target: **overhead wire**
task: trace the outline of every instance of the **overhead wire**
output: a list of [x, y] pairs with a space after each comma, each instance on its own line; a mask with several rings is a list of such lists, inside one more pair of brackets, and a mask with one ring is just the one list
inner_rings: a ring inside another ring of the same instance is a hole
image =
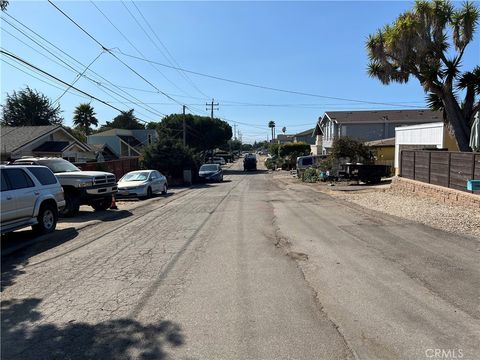
[[[142, 18], [149, 28], [152, 33], [159, 43], [163, 48], [168, 55], [167, 57], [158, 47], [155, 42], [153, 42], [155, 46], [171, 65], [175, 65], [180, 67], [179, 63], [175, 59], [166, 46], [161, 40], [153, 28], [150, 23], [146, 18], [143, 13], [133, 0], [132, 3]], [[201, 90], [185, 72], [177, 70], [199, 93], [207, 98], [211, 98]]]
[[257, 84], [241, 81], [213, 75], [203, 73], [173, 66], [162, 63], [152, 60], [142, 58], [134, 55], [128, 54], [118, 49], [118, 52], [124, 56], [136, 59], [142, 61], [149, 62], [168, 68], [181, 70], [191, 74], [234, 84], [267, 90], [298, 95], [319, 98], [344, 101], [367, 104], [406, 107], [424, 108], [423, 107], [411, 105], [380, 102], [345, 98], [321, 95], [312, 93], [278, 88]]
[[[85, 65], [39, 34], [29, 27], [10, 15], [5, 13], [1, 13], [6, 15], [45, 42], [84, 68]], [[67, 66], [65, 68], [79, 75], [80, 71], [77, 69], [53, 52], [53, 51], [37, 41], [20, 29], [16, 27], [13, 27], [19, 32], [50, 54]], [[118, 98], [116, 98], [102, 89], [102, 87], [128, 101], [129, 99], [110, 88], [100, 81], [92, 78], [84, 74], [83, 77], [98, 86], [101, 91], [111, 97], [118, 101]], [[128, 96], [138, 101], [139, 105], [144, 103], [134, 96], [123, 90], [101, 75], [90, 69], [89, 70], [90, 72], [107, 83], [114, 87], [119, 88], [119, 90]], [[148, 105], [141, 106], [141, 107], [152, 114], [159, 116], [164, 116], [166, 115]], [[26, 45], [34, 50], [46, 57], [46, 56], [30, 46]], [[2, 19], [12, 26], [5, 18]], [[53, 61], [50, 57], [49, 60]]]
[[53, 6], [63, 15], [84, 33], [89, 37], [103, 49], [116, 59], [131, 71], [145, 82], [155, 89], [161, 94], [183, 107], [183, 104], [179, 102], [168, 94], [161, 90], [137, 71], [117, 56], [115, 54], [112, 50], [106, 47], [98, 40], [86, 30], [71, 17], [56, 5], [52, 0], [47, 1]]

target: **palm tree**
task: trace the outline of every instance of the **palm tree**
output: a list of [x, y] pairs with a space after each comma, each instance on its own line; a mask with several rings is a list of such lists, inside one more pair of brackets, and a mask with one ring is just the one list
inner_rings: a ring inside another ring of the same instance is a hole
[[272, 142], [273, 142], [275, 135], [274, 137], [275, 131], [275, 122], [273, 121], [269, 121], [268, 126], [270, 129], [271, 127], [272, 137]]
[[282, 129], [283, 134], [285, 134], [286, 133], [286, 129], [285, 125]]
[[96, 127], [98, 124], [98, 120], [95, 116], [96, 114], [92, 106], [88, 103], [82, 103], [75, 108], [73, 121], [74, 125], [84, 132], [87, 137], [90, 134], [91, 130], [90, 128], [92, 125]]

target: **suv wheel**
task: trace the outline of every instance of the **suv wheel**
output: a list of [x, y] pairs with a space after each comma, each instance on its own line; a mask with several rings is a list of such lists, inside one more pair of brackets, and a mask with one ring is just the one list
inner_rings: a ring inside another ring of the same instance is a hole
[[167, 185], [165, 183], [163, 189], [162, 194], [165, 195], [166, 195], [168, 191]]
[[32, 227], [34, 231], [40, 234], [45, 234], [53, 232], [55, 230], [58, 219], [58, 213], [56, 208], [51, 204], [45, 204], [41, 206], [39, 213], [37, 217], [38, 223]]
[[66, 204], [64, 208], [60, 211], [60, 216], [65, 217], [72, 217], [78, 214], [80, 205], [79, 200], [75, 195], [74, 193], [70, 192], [65, 192], [64, 195]]
[[112, 198], [110, 197], [105, 197], [102, 199], [97, 201], [91, 205], [95, 211], [103, 211], [109, 209], [112, 203]]

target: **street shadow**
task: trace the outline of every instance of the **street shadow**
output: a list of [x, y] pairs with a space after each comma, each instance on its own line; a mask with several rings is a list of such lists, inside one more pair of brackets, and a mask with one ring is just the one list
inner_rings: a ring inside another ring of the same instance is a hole
[[[37, 255], [49, 250], [73, 239], [78, 236], [78, 232], [73, 227], [60, 230], [56, 230], [54, 233], [42, 236], [37, 238], [32, 231], [24, 231], [17, 233], [10, 233], [2, 237], [1, 244], [2, 249], [1, 274], [0, 287], [1, 291], [15, 283], [15, 278], [24, 273], [21, 269], [29, 263], [29, 258]], [[33, 241], [31, 245], [28, 244]]]
[[59, 219], [59, 223], [82, 223], [93, 220], [109, 221], [113, 221], [123, 219], [129, 217], [133, 215], [129, 210], [123, 210], [114, 210], [92, 211], [79, 211], [78, 215], [74, 216], [75, 217], [61, 218]]
[[116, 198], [116, 202], [126, 202], [128, 203], [133, 202], [144, 201], [152, 199], [168, 198], [174, 195], [175, 195], [175, 191], [169, 190], [171, 192], [167, 192], [167, 194], [153, 194], [150, 198], [146, 198], [140, 197], [141, 198], [135, 197], [125, 197], [117, 196]]
[[172, 358], [167, 354], [167, 348], [179, 347], [184, 345], [184, 337], [180, 325], [171, 321], [161, 321], [155, 324], [143, 324], [132, 319], [121, 319], [109, 320], [94, 324], [86, 323], [81, 321], [68, 323], [62, 326], [46, 323], [34, 323], [42, 319], [42, 314], [37, 310], [42, 300], [37, 298], [15, 299], [0, 302], [2, 315], [1, 324], [1, 356], [2, 360], [65, 359], [81, 360], [90, 359], [155, 359], [159, 360]]
[[268, 173], [268, 170], [258, 169], [260, 170], [252, 171], [245, 171], [241, 169], [236, 170], [234, 169], [230, 169], [228, 170], [224, 170], [224, 175], [231, 175], [236, 176], [245, 175], [249, 176], [256, 175], [264, 174]]

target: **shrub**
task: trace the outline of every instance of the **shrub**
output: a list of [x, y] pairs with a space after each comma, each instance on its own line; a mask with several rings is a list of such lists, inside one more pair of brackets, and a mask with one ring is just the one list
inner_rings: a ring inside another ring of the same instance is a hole
[[314, 183], [318, 181], [319, 179], [318, 173], [316, 169], [314, 168], [307, 168], [304, 172], [302, 176], [302, 181], [305, 182], [310, 183]]

